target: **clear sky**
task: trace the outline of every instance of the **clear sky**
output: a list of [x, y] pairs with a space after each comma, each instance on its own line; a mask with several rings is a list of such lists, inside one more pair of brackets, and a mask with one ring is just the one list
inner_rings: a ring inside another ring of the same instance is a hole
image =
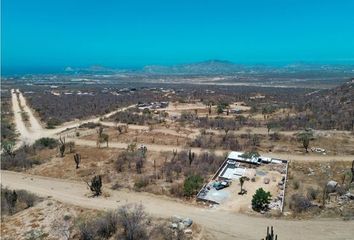
[[238, 63], [257, 63], [307, 61], [334, 62], [341, 61], [354, 61], [354, 0], [200, 0], [114, 0], [2, 0], [1, 58], [4, 68], [31, 68], [101, 65], [120, 67], [132, 67], [150, 64], [175, 64], [214, 59], [229, 60]]

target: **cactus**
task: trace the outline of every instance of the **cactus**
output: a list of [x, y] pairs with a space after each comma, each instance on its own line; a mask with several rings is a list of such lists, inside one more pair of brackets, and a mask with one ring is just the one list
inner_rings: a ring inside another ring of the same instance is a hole
[[263, 238], [262, 240], [277, 240], [277, 235], [274, 235], [273, 226], [271, 226], [271, 229], [269, 233], [269, 227], [267, 227], [267, 234], [265, 239]]
[[65, 136], [63, 139], [60, 137], [59, 141], [60, 139], [60, 144], [59, 149], [61, 157], [64, 157], [66, 147], [65, 140]]
[[188, 153], [189, 161], [189, 165], [191, 165], [195, 157], [194, 151], [193, 153], [190, 149], [189, 151], [189, 155]]
[[175, 151], [173, 148], [173, 156], [172, 160], [173, 162], [177, 154], [177, 148]]
[[354, 181], [354, 159], [352, 162], [351, 173], [352, 179], [351, 177], [351, 182], [349, 183], [353, 183]]
[[14, 212], [16, 204], [18, 198], [17, 194], [15, 190], [13, 190], [11, 194], [11, 191], [5, 191], [5, 192], [4, 196], [9, 209], [9, 213], [12, 215]]
[[74, 160], [76, 164], [76, 169], [80, 168], [79, 167], [80, 161], [81, 163], [81, 155], [77, 153], [75, 154], [74, 155]]
[[97, 175], [93, 177], [91, 181], [91, 184], [90, 184], [87, 182], [86, 182], [90, 189], [94, 194], [93, 196], [98, 196], [102, 194], [101, 187], [102, 189], [102, 179], [100, 175]]

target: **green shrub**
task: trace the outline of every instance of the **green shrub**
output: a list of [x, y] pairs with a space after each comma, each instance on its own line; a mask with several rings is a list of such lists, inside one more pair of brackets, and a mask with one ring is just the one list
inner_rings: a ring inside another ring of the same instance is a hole
[[61, 121], [57, 119], [53, 118], [49, 119], [47, 122], [47, 127], [45, 128], [52, 129], [53, 129], [57, 126], [61, 124]]
[[196, 194], [200, 189], [203, 185], [203, 178], [199, 175], [190, 175], [185, 179], [183, 188], [184, 194], [185, 196], [190, 197]]
[[255, 194], [253, 195], [252, 202], [252, 206], [253, 210], [258, 211], [267, 210], [268, 208], [268, 204], [269, 204], [271, 199], [271, 195], [270, 192], [267, 192], [262, 189], [264, 188], [261, 188], [257, 189]]
[[47, 148], [52, 149], [57, 147], [58, 146], [58, 142], [57, 140], [52, 138], [47, 138], [47, 137], [45, 138], [41, 138], [37, 140], [36, 141], [34, 144], [35, 147], [43, 148]]

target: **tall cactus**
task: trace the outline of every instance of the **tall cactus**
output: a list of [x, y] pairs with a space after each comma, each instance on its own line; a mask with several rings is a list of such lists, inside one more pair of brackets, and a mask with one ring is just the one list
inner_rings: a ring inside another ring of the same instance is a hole
[[81, 163], [81, 155], [77, 153], [75, 154], [74, 155], [74, 160], [76, 164], [76, 169], [80, 168], [79, 167], [80, 161]]
[[64, 157], [66, 147], [65, 140], [65, 136], [63, 139], [60, 137], [59, 141], [60, 139], [60, 144], [59, 149], [61, 157]]
[[354, 183], [354, 160], [352, 161], [351, 174], [351, 179], [350, 183]]
[[188, 153], [189, 161], [189, 165], [191, 165], [195, 157], [194, 151], [193, 153], [190, 149], [189, 151], [189, 155]]
[[262, 240], [276, 240], [278, 239], [276, 234], [275, 236], [274, 234], [273, 227], [272, 225], [269, 233], [269, 225], [267, 228], [267, 234], [265, 239], [263, 238]]

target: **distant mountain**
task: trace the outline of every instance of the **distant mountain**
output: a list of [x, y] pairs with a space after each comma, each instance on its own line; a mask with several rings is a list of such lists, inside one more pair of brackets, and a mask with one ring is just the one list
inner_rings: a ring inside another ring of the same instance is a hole
[[209, 60], [195, 63], [187, 64], [183, 64], [170, 66], [152, 65], [146, 66], [142, 69], [145, 73], [156, 74], [224, 74], [233, 73], [238, 71], [242, 69], [242, 66], [233, 63], [229, 61], [221, 60]]
[[346, 74], [352, 76], [354, 71], [354, 65], [339, 65], [319, 64], [303, 63], [303, 62], [277, 66], [273, 65], [259, 64], [236, 64], [232, 62], [224, 60], [208, 60], [194, 63], [173, 65], [170, 66], [166, 65], [148, 65], [142, 68], [115, 68], [96, 65], [95, 66], [80, 68], [66, 67], [64, 72], [71, 74], [71, 73], [82, 74], [106, 74], [129, 73], [136, 74], [169, 75], [219, 75], [217, 74], [225, 75], [239, 73], [253, 74], [268, 73], [276, 74], [285, 73], [295, 73], [306, 72], [306, 74], [313, 73], [317, 75], [332, 73], [338, 76], [338, 74]]

